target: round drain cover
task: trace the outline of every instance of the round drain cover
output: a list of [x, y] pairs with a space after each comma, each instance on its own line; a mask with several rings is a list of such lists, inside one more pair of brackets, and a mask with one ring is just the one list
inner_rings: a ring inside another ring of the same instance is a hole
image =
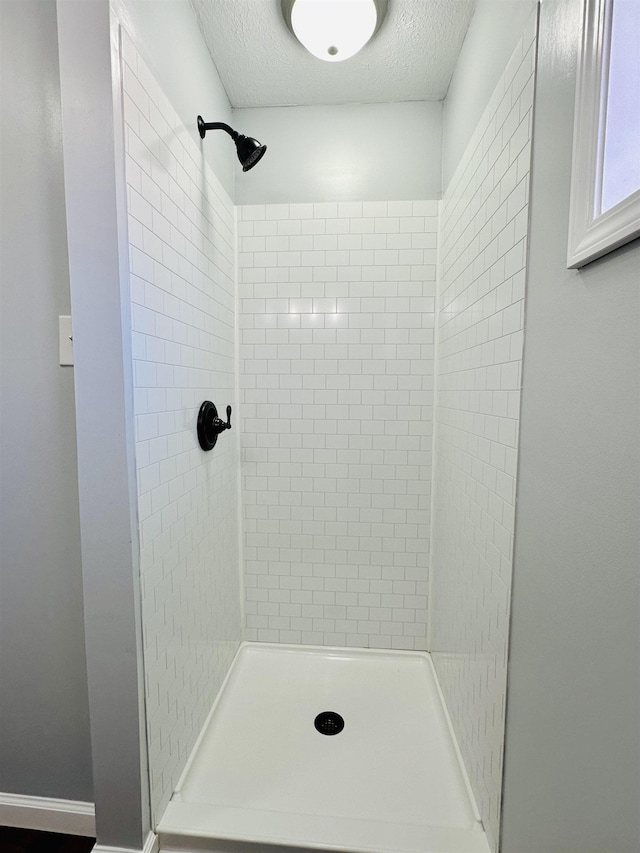
[[314, 721], [315, 729], [322, 734], [330, 736], [340, 733], [344, 727], [344, 720], [340, 714], [332, 711], [326, 711], [317, 715]]

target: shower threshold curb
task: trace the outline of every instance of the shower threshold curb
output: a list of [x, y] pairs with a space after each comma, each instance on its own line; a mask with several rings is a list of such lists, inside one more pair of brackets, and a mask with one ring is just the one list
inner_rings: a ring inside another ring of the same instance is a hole
[[[161, 851], [209, 851], [213, 853], [235, 853], [236, 847], [231, 848], [224, 842], [243, 842], [237, 853], [259, 853], [267, 846], [275, 850], [323, 850], [338, 853], [490, 853], [483, 829], [463, 829], [448, 827], [431, 827], [362, 820], [259, 811], [254, 809], [238, 809], [227, 807], [209, 807], [207, 815], [203, 817], [201, 804], [175, 802], [168, 807], [162, 820], [163, 827], [158, 829]], [[260, 831], [238, 833], [238, 826], [248, 826], [255, 822], [260, 822]], [[366, 836], [372, 837], [371, 843], [361, 841]], [[310, 835], [320, 840], [310, 841]]]

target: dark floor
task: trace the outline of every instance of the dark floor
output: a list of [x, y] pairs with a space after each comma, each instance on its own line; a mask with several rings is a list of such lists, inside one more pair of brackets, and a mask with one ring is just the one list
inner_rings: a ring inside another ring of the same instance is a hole
[[0, 827], [0, 853], [90, 853], [95, 843], [95, 839], [77, 836], [73, 836], [28, 830]]

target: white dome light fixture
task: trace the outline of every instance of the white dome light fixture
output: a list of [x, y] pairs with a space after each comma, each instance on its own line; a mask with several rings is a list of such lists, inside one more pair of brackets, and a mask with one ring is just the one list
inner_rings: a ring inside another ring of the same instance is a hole
[[288, 27], [301, 44], [314, 56], [327, 62], [339, 62], [350, 58], [360, 51], [370, 40], [380, 27], [386, 10], [387, 0], [281, 0], [283, 16]]

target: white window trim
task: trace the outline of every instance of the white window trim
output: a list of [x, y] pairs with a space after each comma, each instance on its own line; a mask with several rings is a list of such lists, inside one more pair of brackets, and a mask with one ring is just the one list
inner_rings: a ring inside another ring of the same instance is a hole
[[608, 0], [585, 0], [581, 50], [578, 63], [574, 126], [568, 249], [567, 264], [569, 268], [578, 268], [604, 255], [640, 235], [640, 189], [599, 216], [593, 214], [602, 179], [604, 122], [600, 122], [600, 106], [608, 81], [611, 7]]

